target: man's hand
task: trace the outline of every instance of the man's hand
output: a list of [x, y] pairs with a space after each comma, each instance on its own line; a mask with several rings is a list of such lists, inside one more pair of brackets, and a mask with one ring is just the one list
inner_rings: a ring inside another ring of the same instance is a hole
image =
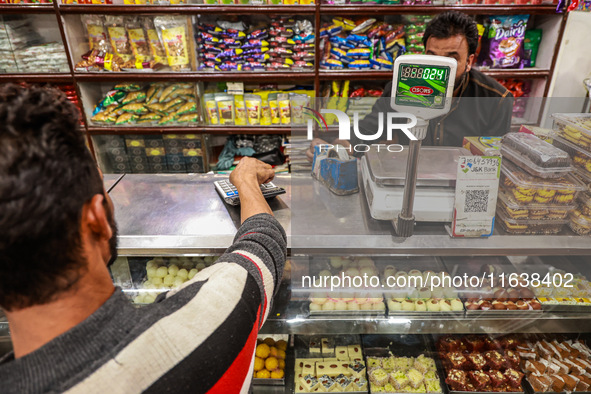
[[260, 189], [260, 184], [269, 182], [274, 179], [275, 172], [271, 166], [256, 159], [248, 157], [244, 157], [239, 163], [230, 175], [230, 181], [237, 188], [241, 204], [241, 223], [250, 217], [262, 213], [273, 214]]
[[244, 182], [256, 182], [258, 185], [272, 181], [274, 177], [275, 173], [271, 165], [265, 163], [256, 159], [248, 157], [243, 157], [230, 175], [230, 182], [238, 188], [244, 184]]

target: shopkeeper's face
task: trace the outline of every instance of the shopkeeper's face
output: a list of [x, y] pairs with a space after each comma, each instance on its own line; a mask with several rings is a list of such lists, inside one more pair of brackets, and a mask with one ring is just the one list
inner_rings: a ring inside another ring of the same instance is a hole
[[455, 88], [459, 87], [462, 76], [471, 69], [474, 58], [474, 54], [468, 56], [468, 44], [464, 35], [458, 35], [446, 38], [439, 38], [431, 37], [427, 40], [425, 53], [428, 55], [444, 56], [456, 59], [457, 63], [457, 68], [455, 80]]

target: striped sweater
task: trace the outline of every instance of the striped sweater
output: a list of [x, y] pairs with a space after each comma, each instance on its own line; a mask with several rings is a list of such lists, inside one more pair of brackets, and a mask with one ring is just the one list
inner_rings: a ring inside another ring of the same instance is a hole
[[284, 230], [272, 215], [260, 214], [246, 220], [238, 231], [233, 244], [215, 264], [203, 270], [180, 288], [159, 296], [154, 304], [136, 309], [119, 289], [94, 313], [81, 323], [32, 353], [15, 360], [11, 353], [0, 362], [0, 392], [5, 393], [126, 393], [144, 392], [153, 393], [247, 393], [251, 384], [257, 333], [268, 315], [273, 294], [281, 278], [286, 256], [286, 238]]

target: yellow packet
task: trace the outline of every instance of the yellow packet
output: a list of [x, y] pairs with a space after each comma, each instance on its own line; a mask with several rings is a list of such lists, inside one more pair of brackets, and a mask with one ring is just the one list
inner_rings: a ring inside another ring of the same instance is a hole
[[247, 124], [247, 116], [245, 103], [243, 95], [236, 95], [234, 96], [235, 102], [235, 124], [239, 126], [242, 126]]
[[267, 98], [262, 100], [261, 109], [261, 125], [267, 126], [272, 124], [272, 117], [270, 107], [270, 105]]

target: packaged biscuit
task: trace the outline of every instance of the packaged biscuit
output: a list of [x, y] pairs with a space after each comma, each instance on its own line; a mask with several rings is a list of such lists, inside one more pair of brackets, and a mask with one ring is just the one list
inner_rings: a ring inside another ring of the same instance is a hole
[[178, 16], [159, 16], [154, 19], [154, 24], [158, 32], [166, 53], [168, 64], [174, 71], [188, 70], [190, 67], [187, 33], [187, 21], [186, 17]]
[[111, 46], [114, 54], [122, 58], [126, 62], [130, 60], [132, 56], [132, 51], [125, 27], [124, 18], [123, 16], [106, 15], [105, 18], [105, 23], [109, 36]]

